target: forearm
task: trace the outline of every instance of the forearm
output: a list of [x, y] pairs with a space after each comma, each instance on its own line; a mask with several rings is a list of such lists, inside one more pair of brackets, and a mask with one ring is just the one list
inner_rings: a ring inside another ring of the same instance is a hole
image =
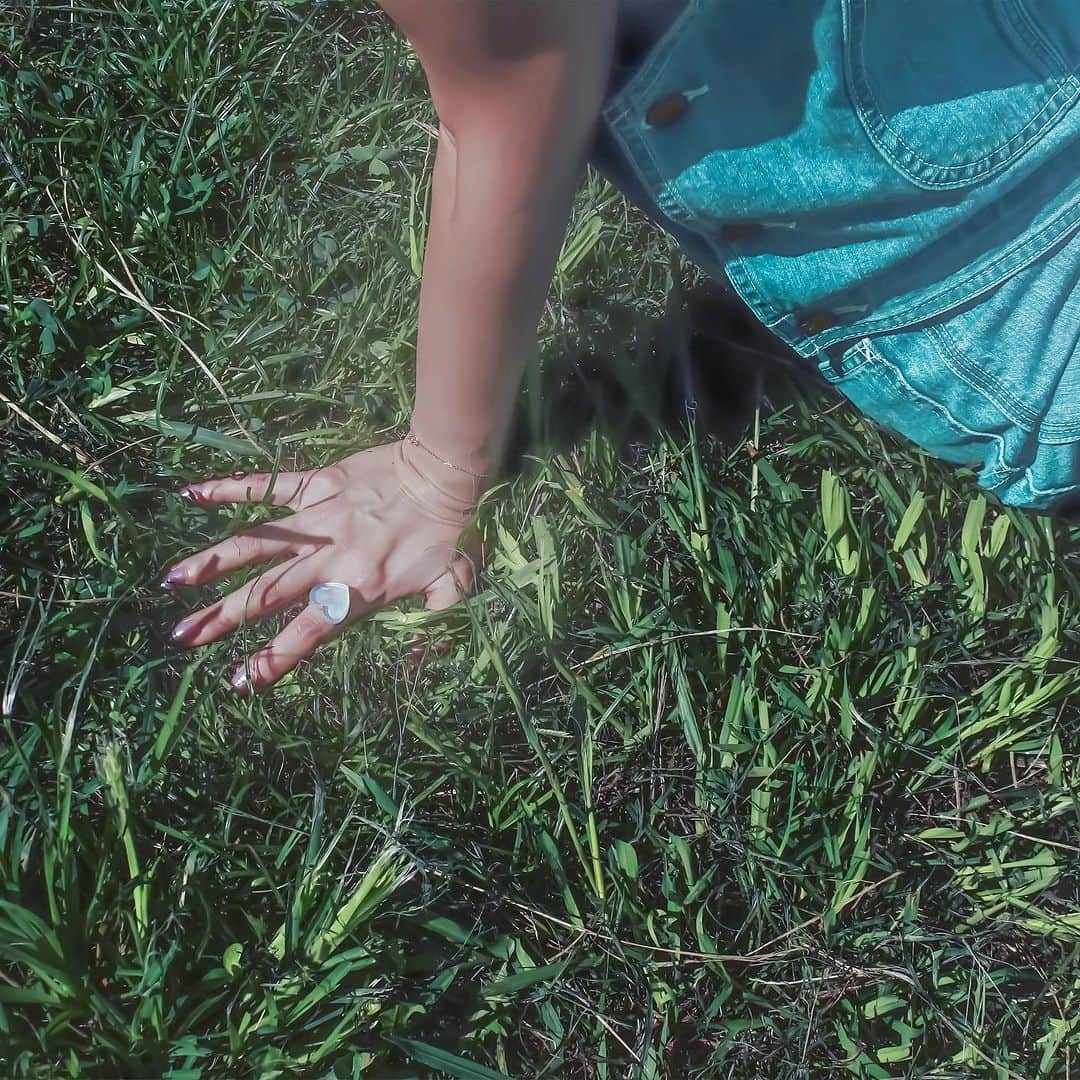
[[467, 468], [483, 472], [495, 469], [504, 447], [525, 362], [532, 346], [584, 162], [584, 146], [575, 154], [560, 154], [549, 162], [518, 159], [512, 169], [504, 164], [515, 148], [484, 132], [454, 141], [444, 129], [436, 157], [420, 299], [414, 427], [434, 449]]
[[414, 432], [439, 455], [477, 472], [495, 470], [503, 449], [524, 364], [531, 346], [609, 78], [618, 0], [546, 0], [542, 3], [507, 3], [502, 0], [458, 0], [453, 4], [416, 0], [379, 0], [415, 47], [423, 64], [443, 133], [437, 154], [420, 299]]

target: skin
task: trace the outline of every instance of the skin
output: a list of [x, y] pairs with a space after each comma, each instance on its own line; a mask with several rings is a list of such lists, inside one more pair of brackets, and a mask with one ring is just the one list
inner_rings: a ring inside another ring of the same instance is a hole
[[[618, 0], [384, 0], [382, 6], [413, 47], [425, 71], [440, 124], [417, 332], [417, 389], [411, 427], [424, 446], [393, 443], [360, 452], [324, 469], [269, 477], [264, 474], [206, 481], [184, 488], [184, 496], [205, 505], [268, 500], [293, 511], [292, 516], [227, 539], [174, 565], [162, 586], [203, 585], [243, 568], [272, 564], [248, 584], [185, 617], [172, 631], [181, 646], [205, 645], [275, 611], [305, 603], [309, 588], [322, 581], [341, 581], [351, 589], [350, 621], [407, 596], [422, 595], [429, 610], [443, 610], [473, 591], [481, 552], [470, 524], [472, 508], [492, 482], [506, 442], [513, 403], [562, 243], [609, 76]], [[266, 689], [341, 631], [309, 604], [234, 673], [231, 681], [240, 694]]]

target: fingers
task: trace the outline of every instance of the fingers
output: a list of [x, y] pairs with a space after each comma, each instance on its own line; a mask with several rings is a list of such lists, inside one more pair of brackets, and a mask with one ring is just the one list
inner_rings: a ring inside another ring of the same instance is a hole
[[162, 578], [162, 587], [168, 590], [179, 585], [199, 585], [211, 582], [228, 573], [252, 563], [270, 562], [328, 542], [330, 537], [314, 536], [297, 529], [289, 520], [261, 525], [222, 541], [174, 565]]
[[305, 489], [312, 479], [313, 473], [303, 472], [297, 473], [274, 473], [235, 474], [231, 477], [208, 480], [186, 486], [180, 493], [184, 497], [203, 504], [215, 504], [262, 501], [266, 499], [270, 504], [276, 506], [295, 505], [302, 500]]
[[174, 641], [185, 646], [196, 646], [211, 642], [234, 630], [243, 623], [254, 621], [272, 612], [306, 600], [308, 591], [320, 580], [319, 564], [314, 554], [295, 557], [265, 572], [253, 581], [229, 594], [221, 600], [207, 608], [189, 615], [173, 628], [172, 637]]
[[[235, 689], [241, 693], [256, 692], [267, 688], [313, 654], [317, 648], [340, 635], [343, 626], [330, 623], [316, 606], [308, 605], [273, 639], [262, 649], [253, 655], [234, 672], [231, 681]], [[350, 618], [364, 613], [364, 608], [355, 590], [351, 590], [353, 595]]]
[[[443, 575], [433, 581], [425, 590], [425, 608], [430, 611], [439, 611], [452, 607], [464, 597], [470, 595], [475, 591], [476, 577], [476, 565], [472, 558], [466, 555], [455, 560]], [[452, 648], [449, 640], [432, 640], [418, 633], [412, 640], [410, 652], [413, 661], [421, 660], [429, 649], [440, 655], [444, 655]]]
[[425, 593], [425, 606], [427, 610], [438, 611], [452, 606], [465, 596], [469, 595], [475, 590], [475, 567], [469, 558], [459, 558], [448, 568], [446, 572], [430, 584]]

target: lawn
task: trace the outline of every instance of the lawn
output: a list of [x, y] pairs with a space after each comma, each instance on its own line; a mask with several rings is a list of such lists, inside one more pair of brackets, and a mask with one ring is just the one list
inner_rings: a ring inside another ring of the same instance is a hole
[[[526, 379], [513, 467], [480, 513], [489, 557], [478, 594], [449, 626], [407, 602], [365, 621], [261, 699], [240, 700], [225, 682], [236, 661], [269, 633], [263, 625], [191, 654], [170, 647], [167, 629], [201, 594], [165, 595], [155, 578], [175, 558], [272, 511], [199, 509], [176, 497], [182, 482], [239, 468], [310, 467], [396, 436], [407, 421], [435, 118], [420, 69], [370, 4], [285, 0], [121, 0], [100, 6], [18, 0], [0, 7], [0, 671], [0, 1074], [6, 1077], [768, 1078], [1069, 1078], [1080, 1052], [1080, 531], [988, 500], [968, 473], [928, 459], [827, 392], [762, 403], [733, 439], [669, 423], [670, 331], [702, 275], [594, 172], [583, 183]], [[419, 627], [448, 636], [450, 652], [412, 665], [408, 645]], [[731, 328], [718, 322], [697, 354], [732, 364]]]

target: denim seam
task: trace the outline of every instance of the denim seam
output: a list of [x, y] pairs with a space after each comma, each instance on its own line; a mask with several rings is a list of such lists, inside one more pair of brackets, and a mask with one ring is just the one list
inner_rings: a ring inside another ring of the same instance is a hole
[[1060, 68], [1064, 79], [1075, 86], [1080, 85], [1077, 75], [1080, 71], [1080, 63], [1070, 69], [1067, 61], [1058, 51], [1050, 40], [1039, 31], [1036, 20], [1032, 16], [1028, 8], [1028, 0], [1013, 0], [1004, 10], [1008, 19], [1012, 22], [1018, 33], [1026, 37], [1030, 46], [1034, 51], [1044, 54], [1052, 63], [1056, 63]]
[[[622, 145], [646, 189], [656, 192], [657, 208], [667, 216], [683, 225], [690, 224], [690, 210], [680, 199], [678, 205], [673, 206], [669, 198], [664, 197], [668, 185], [664, 182], [660, 164], [653, 152], [648, 139], [642, 138], [641, 131], [647, 128], [643, 120], [636, 126], [625, 122], [642, 111], [642, 103], [669, 69], [668, 60], [677, 43], [691, 26], [691, 16], [698, 13], [703, 0], [687, 0], [686, 5], [649, 49], [645, 60], [637, 71], [621, 88], [616, 98], [602, 112], [615, 136]], [[645, 175], [643, 162], [639, 167], [640, 156], [631, 152], [627, 141], [631, 138], [649, 165], [649, 176]], [[681, 207], [685, 215], [678, 213]], [[621, 101], [622, 109], [616, 108]]]
[[[744, 257], [734, 252], [726, 264], [721, 257], [721, 265], [725, 266], [726, 275], [732, 284], [767, 328], [776, 332], [778, 336], [785, 336], [774, 329], [792, 318], [791, 313], [781, 313], [757, 286], [746, 266]], [[812, 346], [813, 351], [809, 355], [814, 355], [821, 350], [808, 339], [798, 339]], [[716, 250], [716, 245], [709, 244]]]
[[[819, 369], [829, 382], [836, 383], [843, 379], [856, 375], [868, 364], [878, 359], [877, 355], [870, 348], [869, 338], [861, 338], [841, 355], [839, 359], [839, 373], [832, 365], [831, 358], [827, 357], [818, 362]], [[858, 355], [859, 359], [855, 361], [849, 361], [849, 357]]]
[[[1010, 245], [972, 273], [913, 303], [899, 308], [886, 315], [861, 320], [810, 336], [797, 333], [792, 312], [779, 313], [756, 284], [746, 257], [738, 253], [722, 264], [729, 280], [763, 323], [802, 356], [812, 357], [835, 344], [866, 335], [903, 329], [916, 323], [941, 316], [995, 288], [1027, 268], [1055, 244], [1080, 226], [1080, 197], [1064, 208], [1037, 232]], [[1003, 275], [997, 276], [1002, 264], [1010, 264]]]
[[[928, 161], [917, 152], [889, 122], [865, 74], [867, 66], [864, 50], [865, 32], [865, 17], [861, 6], [856, 24], [853, 5], [862, 4], [863, 0], [849, 0], [843, 7], [850, 34], [849, 47], [845, 67], [852, 82], [852, 104], [871, 141], [888, 161], [911, 180], [911, 169], [898, 159], [885, 143], [881, 133], [886, 132], [898, 143], [914, 162], [945, 176], [941, 181], [919, 175], [918, 182], [939, 189], [961, 186], [977, 178], [983, 178], [991, 169], [1006, 168], [1040, 139], [1080, 97], [1080, 92], [1071, 76], [1066, 81], [1072, 85], [1070, 91], [1050, 118], [1043, 121], [1043, 115], [1056, 104], [1065, 91], [1064, 85], [1058, 86], [1049, 94], [1045, 103], [1027, 124], [1003, 143], [989, 151], [980, 158], [961, 164], [949, 165]], [[1022, 146], [1014, 147], [1036, 123], [1040, 125]], [[856, 95], [871, 104], [869, 109]], [[849, 9], [852, 13], [851, 21], [846, 18]], [[957, 174], [955, 179], [948, 178], [948, 174]]]
[[[1042, 115], [1054, 102], [1059, 93], [1060, 88], [1052, 93], [1039, 113], [1007, 142], [980, 158], [963, 164], [949, 165], [932, 162], [921, 157], [892, 126], [883, 120], [881, 124], [904, 149], [916, 163], [938, 172], [963, 174], [953, 179], [947, 179], [943, 182], [920, 177], [921, 182], [939, 188], [962, 186], [970, 181], [986, 179], [989, 172], [994, 169], [1004, 171], [1042, 138], [1080, 99], [1080, 91], [1074, 88], [1053, 115], [1042, 123], [1031, 135], [1023, 145], [1013, 149], [1009, 149]], [[889, 154], [890, 163], [895, 159]]]
[[991, 399], [996, 406], [1015, 424], [1029, 431], [1039, 424], [1039, 416], [1013, 395], [1011, 391], [986, 371], [980, 368], [970, 360], [944, 326], [930, 325], [925, 330], [933, 339], [947, 367], [960, 379], [974, 390]]
[[1005, 412], [998, 399], [1004, 399], [1019, 415], [1015, 417], [1006, 412], [1010, 419], [1027, 433], [1035, 435], [1040, 443], [1048, 445], [1061, 445], [1080, 440], [1080, 421], [1048, 421], [1043, 414], [1034, 412], [1015, 396], [1009, 388], [974, 364], [945, 326], [928, 326], [928, 332], [938, 340], [941, 351], [948, 351], [954, 359], [964, 370], [956, 373], [967, 381], [967, 374], [983, 379], [987, 395]]
[[[863, 337], [842, 354], [840, 361], [841, 369], [841, 379], [858, 374], [868, 365], [889, 363], [873, 346], [869, 338]], [[850, 362], [848, 357], [857, 356], [858, 360]]]
[[[902, 398], [917, 404], [923, 400], [941, 414], [947, 424], [958, 432], [988, 439], [997, 445], [998, 465], [979, 469], [979, 485], [993, 492], [1022, 478], [1033, 496], [1054, 496], [1077, 489], [1075, 484], [1042, 488], [1036, 485], [1031, 465], [1022, 468], [1005, 465], [1003, 458], [1003, 438], [994, 434], [969, 428], [952, 415], [944, 406], [912, 387], [895, 364], [877, 350], [869, 338], [862, 338], [846, 352], [841, 361], [841, 375], [824, 376], [842, 393], [842, 383], [848, 378], [865, 372], [871, 382], [887, 391], [892, 391]], [[858, 360], [849, 366], [847, 358], [858, 355]], [[1022, 428], [1027, 436], [1033, 433]], [[933, 451], [923, 451], [933, 455]]]
[[[1058, 87], [1049, 96], [1045, 104], [1029, 122], [1006, 142], [990, 151], [982, 157], [962, 164], [948, 165], [930, 161], [924, 158], [904, 140], [903, 136], [885, 120], [881, 108], [868, 84], [864, 84], [876, 112], [883, 117], [879, 124], [864, 116], [864, 122], [888, 131], [892, 136], [917, 163], [939, 172], [966, 174], [942, 184], [921, 177], [922, 183], [933, 183], [937, 187], [961, 184], [978, 177], [982, 178], [985, 171], [978, 168], [986, 163], [993, 162], [989, 167], [1008, 166], [1039, 140], [1042, 135], [1057, 122], [1060, 116], [1072, 108], [1080, 97], [1080, 90], [1074, 88], [1051, 118], [1045, 121], [1024, 145], [1014, 150], [1009, 149], [1054, 103], [1063, 87]], [[857, 106], [861, 118], [864, 112]], [[894, 157], [886, 151], [891, 161]]]
[[[863, 338], [848, 352], [859, 352], [865, 357], [851, 370], [861, 372], [865, 370], [870, 380], [908, 403], [923, 407], [930, 406], [955, 433], [987, 440], [994, 446], [996, 461], [993, 466], [981, 466], [979, 470], [980, 482], [985, 478], [994, 482], [1000, 477], [1014, 476], [1018, 470], [1005, 465], [1003, 456], [1004, 440], [1000, 435], [971, 428], [960, 422], [944, 405], [915, 388], [906, 378], [898, 366], [878, 351], [869, 339]], [[926, 453], [935, 454], [931, 449]], [[912, 442], [911, 436], [905, 436]]]
[[[941, 404], [922, 394], [908, 383], [899, 368], [877, 351], [867, 338], [859, 343], [867, 353], [872, 353], [880, 362], [880, 367], [871, 369], [874, 374], [880, 373], [890, 380], [901, 395], [909, 398], [913, 395], [923, 399], [942, 414], [948, 424], [961, 432], [990, 439], [996, 445], [998, 464], [991, 468], [981, 469], [978, 475], [980, 486], [991, 488], [1000, 488], [1020, 477], [1024, 478], [1031, 493], [1037, 496], [1052, 496], [1076, 489], [1076, 484], [1043, 488], [1036, 486], [1031, 465], [1021, 468], [1007, 466], [1004, 462], [1003, 448], [1004, 440], [998, 435], [969, 428], [962, 424]], [[1034, 434], [1022, 428], [1027, 435]]]
[[1077, 484], [1071, 484], [1047, 488], [1040, 488], [1035, 485], [1032, 475], [1030, 467], [1024, 469], [1022, 475], [1027, 481], [1028, 487], [1033, 495], [1042, 496], [1054, 496], [1077, 490]]
[[[825, 331], [814, 340], [800, 337], [796, 340], [814, 345], [815, 352], [841, 341], [873, 332], [886, 332], [948, 313], [951, 309], [974, 299], [1024, 270], [1056, 243], [1080, 225], [1080, 196], [1068, 204], [1039, 231], [1008, 246], [970, 274], [911, 305], [890, 314]], [[1000, 267], [1008, 263], [1013, 263], [1002, 278], [994, 279]]]

